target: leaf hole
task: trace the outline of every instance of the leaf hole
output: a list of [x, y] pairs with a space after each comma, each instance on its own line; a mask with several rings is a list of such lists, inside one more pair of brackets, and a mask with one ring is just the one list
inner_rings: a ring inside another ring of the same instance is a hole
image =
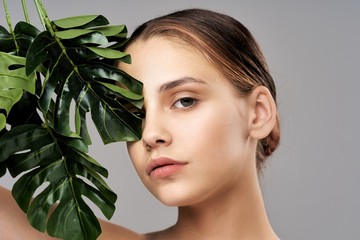
[[19, 151], [14, 154], [25, 154], [31, 152], [31, 149], [24, 149], [26, 150]]
[[98, 189], [90, 180], [85, 177], [82, 176], [78, 174], [76, 174], [76, 176], [77, 178], [82, 180], [83, 181], [88, 185], [97, 189]]
[[8, 68], [8, 70], [12, 71], [15, 70], [19, 69], [24, 67], [24, 65], [18, 64], [12, 64], [14, 65], [10, 65]]
[[34, 198], [37, 196], [47, 188], [50, 184], [50, 182], [46, 181], [47, 182], [43, 182], [35, 191], [33, 195], [33, 199]]
[[70, 104], [70, 119], [73, 119], [73, 121], [69, 121], [70, 123], [70, 127], [71, 131], [76, 133], [76, 122], [75, 117], [76, 107], [76, 103], [73, 99]]

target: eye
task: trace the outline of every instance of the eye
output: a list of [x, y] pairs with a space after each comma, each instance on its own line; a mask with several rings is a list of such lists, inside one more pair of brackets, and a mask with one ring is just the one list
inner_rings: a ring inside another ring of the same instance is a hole
[[177, 109], [185, 108], [189, 108], [194, 106], [195, 103], [196, 105], [196, 100], [192, 98], [188, 97], [183, 97], [185, 98], [182, 98], [178, 100], [174, 103], [173, 107]]

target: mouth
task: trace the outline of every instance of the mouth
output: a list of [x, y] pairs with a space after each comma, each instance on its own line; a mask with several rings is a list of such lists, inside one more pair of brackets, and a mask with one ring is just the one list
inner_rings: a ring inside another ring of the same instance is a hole
[[159, 157], [161, 158], [156, 158], [151, 160], [151, 161], [147, 166], [145, 170], [148, 175], [151, 176], [159, 178], [166, 177], [174, 174], [184, 167], [187, 163], [188, 162], [183, 162], [163, 157]]

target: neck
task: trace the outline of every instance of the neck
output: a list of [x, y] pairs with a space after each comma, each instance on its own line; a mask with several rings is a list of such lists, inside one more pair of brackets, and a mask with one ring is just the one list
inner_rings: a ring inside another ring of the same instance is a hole
[[193, 206], [180, 207], [178, 221], [175, 225], [167, 230], [168, 235], [172, 240], [171, 236], [176, 236], [176, 239], [241, 239], [278, 239], [272, 229], [268, 220], [263, 201], [257, 177], [255, 175], [255, 179], [251, 179], [247, 181], [242, 181], [242, 184], [238, 184], [235, 189], [228, 189], [224, 191], [222, 195], [207, 202], [203, 202]]

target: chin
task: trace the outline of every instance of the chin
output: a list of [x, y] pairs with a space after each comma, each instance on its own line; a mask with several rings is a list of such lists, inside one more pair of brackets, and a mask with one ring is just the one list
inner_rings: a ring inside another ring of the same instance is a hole
[[159, 195], [155, 195], [156, 198], [163, 204], [170, 207], [177, 207], [186, 205], [187, 200], [182, 197], [178, 196], [169, 194], [165, 194], [160, 196]]
[[172, 199], [161, 199], [157, 198], [160, 202], [166, 206], [171, 207], [178, 207], [187, 206], [191, 205], [191, 201], [175, 199], [174, 198]]
[[163, 190], [152, 194], [161, 202], [161, 203], [167, 206], [172, 207], [188, 206], [194, 204], [198, 201], [199, 198], [194, 196], [190, 194], [189, 195], [190, 191], [184, 191]]
[[210, 187], [206, 184], [200, 184], [184, 177], [182, 178], [171, 179], [168, 181], [146, 182], [145, 186], [155, 198], [163, 204], [167, 206], [174, 207], [188, 206], [196, 204], [203, 200], [205, 196], [208, 196], [208, 193], [212, 191], [212, 186]]

